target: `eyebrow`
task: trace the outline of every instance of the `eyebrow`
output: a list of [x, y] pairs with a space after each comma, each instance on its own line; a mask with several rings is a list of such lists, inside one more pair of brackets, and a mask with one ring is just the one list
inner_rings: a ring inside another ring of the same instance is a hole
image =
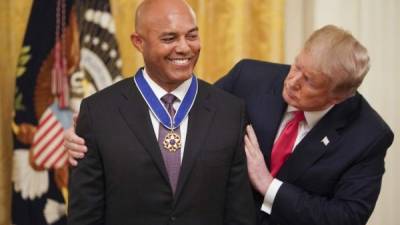
[[[174, 32], [163, 32], [165, 33], [161, 33], [160, 37], [165, 36], [174, 36], [178, 33]], [[193, 28], [186, 33], [189, 33], [196, 32], [200, 30], [198, 29], [200, 28], [197, 27]]]
[[196, 27], [188, 31], [190, 32], [187, 33], [193, 33], [191, 32], [199, 31], [199, 29], [196, 25]]
[[159, 37], [170, 36], [176, 36], [176, 32], [163, 32], [165, 33], [161, 33], [159, 36]]

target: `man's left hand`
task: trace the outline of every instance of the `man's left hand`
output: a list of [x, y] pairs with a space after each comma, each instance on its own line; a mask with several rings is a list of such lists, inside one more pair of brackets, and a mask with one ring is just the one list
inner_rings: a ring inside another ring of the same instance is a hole
[[245, 144], [245, 149], [247, 160], [248, 172], [250, 180], [253, 186], [260, 194], [265, 195], [273, 179], [273, 178], [268, 169], [265, 162], [264, 157], [259, 146], [255, 133], [251, 125], [246, 126], [246, 134], [244, 138]]

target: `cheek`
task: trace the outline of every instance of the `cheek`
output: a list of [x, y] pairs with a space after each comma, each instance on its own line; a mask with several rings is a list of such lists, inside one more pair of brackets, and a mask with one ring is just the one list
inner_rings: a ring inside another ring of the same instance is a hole
[[290, 81], [292, 79], [293, 79], [295, 73], [292, 71], [290, 71], [286, 79], [285, 78], [285, 82]]
[[308, 103], [314, 105], [323, 105], [327, 104], [328, 100], [326, 93], [319, 92], [317, 93], [309, 93], [306, 97]]
[[319, 102], [321, 100], [321, 96], [313, 91], [306, 89], [308, 88], [303, 87], [302, 89], [298, 90], [296, 94], [297, 94], [300, 103], [301, 102], [305, 103], [312, 102]]
[[161, 58], [162, 57], [166, 57], [172, 53], [174, 48], [174, 46], [166, 44], [159, 44], [161, 45], [157, 45], [157, 48], [153, 48], [153, 55], [154, 55]]
[[291, 78], [290, 74], [291, 76], [290, 72], [286, 78], [285, 77], [284, 84], [284, 89], [287, 89], [290, 81], [290, 76]]
[[201, 46], [198, 44], [199, 45], [196, 44], [192, 44], [194, 45], [190, 45], [190, 47], [193, 53], [198, 54], [199, 54], [200, 50], [201, 50]]

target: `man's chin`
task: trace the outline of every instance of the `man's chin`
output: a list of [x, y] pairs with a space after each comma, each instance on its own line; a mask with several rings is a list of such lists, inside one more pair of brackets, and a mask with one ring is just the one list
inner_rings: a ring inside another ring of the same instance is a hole
[[193, 73], [193, 69], [191, 68], [176, 68], [178, 69], [174, 69], [171, 74], [173, 74], [171, 75], [177, 79], [181, 80], [185, 80], [191, 77]]
[[292, 97], [286, 93], [283, 93], [283, 96], [284, 100], [287, 104], [296, 108], [298, 108], [298, 105], [296, 100]]
[[182, 83], [190, 78], [191, 78], [191, 77], [193, 73], [187, 72], [177, 71], [175, 71], [171, 73], [169, 79], [170, 77], [169, 81], [172, 83], [177, 83], [181, 84]]

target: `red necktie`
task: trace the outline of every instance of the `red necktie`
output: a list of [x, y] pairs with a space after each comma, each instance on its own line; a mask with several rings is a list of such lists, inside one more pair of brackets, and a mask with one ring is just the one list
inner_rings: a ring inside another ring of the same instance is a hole
[[280, 135], [276, 141], [273, 147], [271, 155], [271, 174], [274, 178], [288, 157], [289, 157], [292, 152], [297, 137], [298, 131], [299, 123], [305, 119], [303, 111], [293, 111], [294, 117], [288, 122], [287, 122], [285, 126]]

